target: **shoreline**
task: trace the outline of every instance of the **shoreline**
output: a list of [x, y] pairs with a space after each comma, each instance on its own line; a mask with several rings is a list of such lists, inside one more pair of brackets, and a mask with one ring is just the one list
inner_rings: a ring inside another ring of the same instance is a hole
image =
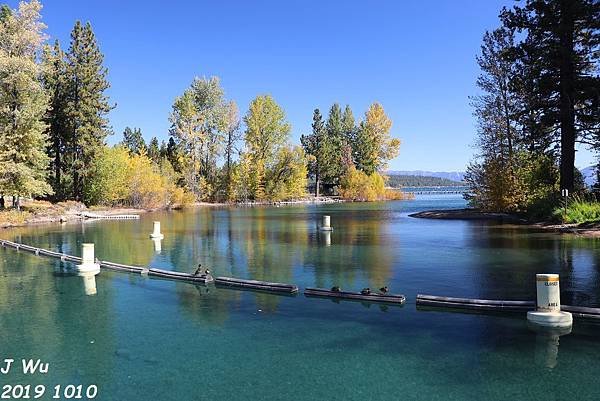
[[600, 222], [596, 223], [585, 223], [575, 224], [548, 222], [550, 221], [533, 222], [522, 217], [506, 213], [499, 213], [485, 212], [475, 209], [463, 208], [465, 209], [455, 209], [429, 210], [413, 213], [408, 215], [409, 217], [430, 219], [445, 220], [482, 221], [490, 221], [502, 224], [511, 224], [525, 226], [559, 234], [572, 234], [585, 237], [600, 237]]
[[[195, 202], [185, 207], [144, 209], [121, 207], [87, 207], [81, 203], [70, 201], [53, 204], [46, 202], [33, 202], [24, 204], [20, 213], [11, 208], [0, 212], [0, 229], [4, 229], [54, 223], [69, 223], [78, 221], [93, 220], [89, 215], [113, 216], [118, 215], [139, 215], [151, 212], [180, 210], [185, 208], [222, 207], [286, 206], [308, 204], [327, 204], [347, 202], [346, 200], [323, 197], [317, 198], [308, 199], [285, 201], [239, 202], [234, 203], [216, 202]], [[2, 220], [2, 213], [13, 214], [13, 220], [9, 217], [7, 221]]]

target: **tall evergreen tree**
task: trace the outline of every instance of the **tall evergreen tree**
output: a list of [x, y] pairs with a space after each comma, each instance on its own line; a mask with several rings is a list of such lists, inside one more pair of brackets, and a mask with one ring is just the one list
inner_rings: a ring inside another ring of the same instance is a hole
[[517, 46], [520, 61], [529, 65], [525, 71], [532, 74], [525, 79], [534, 84], [534, 92], [540, 94], [544, 101], [538, 104], [543, 123], [548, 127], [548, 133], [560, 147], [560, 187], [573, 190], [574, 184], [575, 143], [580, 141], [584, 141], [599, 129], [598, 112], [600, 92], [600, 79], [598, 75], [598, 69], [600, 34], [600, 3], [596, 0], [527, 0], [524, 6], [516, 6], [511, 11], [506, 10], [502, 16], [504, 24], [511, 29], [516, 29], [526, 34], [526, 39]]
[[517, 92], [511, 90], [511, 85], [518, 76], [519, 71], [516, 64], [511, 61], [510, 53], [514, 47], [514, 32], [503, 27], [491, 32], [485, 33], [481, 50], [477, 60], [482, 72], [477, 81], [477, 85], [483, 93], [471, 99], [478, 125], [476, 145], [478, 149], [477, 160], [468, 166], [465, 179], [472, 190], [467, 198], [474, 205], [485, 210], [504, 211], [518, 211], [523, 204], [525, 188], [519, 164], [523, 164], [522, 157], [516, 157], [516, 153], [522, 148], [523, 142], [518, 139], [520, 110], [521, 102]]
[[14, 205], [19, 209], [21, 196], [34, 196], [52, 193], [51, 187], [45, 182], [49, 160], [45, 152], [48, 138], [45, 132], [46, 127], [43, 121], [44, 114], [47, 108], [48, 100], [41, 82], [41, 69], [37, 61], [45, 36], [43, 32], [45, 26], [40, 20], [41, 4], [36, 0], [27, 3], [22, 1], [16, 11], [3, 6], [0, 15], [0, 195], [13, 195]]
[[68, 100], [65, 109], [67, 129], [69, 133], [69, 142], [67, 147], [66, 156], [72, 183], [71, 193], [75, 200], [81, 200], [88, 171], [92, 161], [104, 144], [105, 138], [110, 132], [106, 115], [114, 107], [109, 104], [108, 98], [105, 92], [110, 86], [107, 78], [108, 70], [103, 65], [104, 57], [100, 50], [91, 26], [89, 22], [84, 25], [77, 21], [71, 33], [71, 41], [69, 50], [66, 56], [66, 77], [68, 81]]
[[180, 160], [179, 150], [177, 145], [173, 137], [170, 137], [167, 143], [166, 150], [166, 157], [169, 161], [174, 169], [176, 173], [181, 173], [180, 163], [179, 158]]
[[50, 168], [50, 182], [53, 188], [55, 199], [64, 199], [67, 195], [65, 192], [67, 186], [63, 177], [64, 167], [64, 156], [67, 151], [68, 144], [70, 143], [70, 133], [68, 129], [68, 119], [66, 113], [68, 101], [68, 96], [69, 82], [66, 73], [66, 56], [57, 39], [52, 46], [44, 46], [43, 61], [44, 67], [43, 82], [46, 92], [49, 96], [50, 100], [45, 120], [48, 127], [47, 132], [50, 139], [50, 144], [48, 148], [48, 154], [51, 159]]
[[146, 152], [146, 145], [144, 139], [142, 135], [141, 129], [135, 128], [126, 127], [123, 133], [123, 139], [122, 144], [128, 149], [130, 153], [135, 154], [141, 154]]
[[346, 144], [351, 144], [354, 142], [356, 133], [355, 120], [353, 113], [349, 105], [346, 105], [343, 113], [342, 120], [342, 132], [343, 138]]
[[327, 169], [332, 157], [332, 148], [331, 143], [326, 140], [327, 135], [322, 117], [319, 109], [315, 109], [313, 114], [312, 133], [309, 135], [302, 135], [300, 139], [306, 155], [312, 156], [309, 165], [308, 173], [315, 179], [315, 196], [319, 198], [320, 192], [321, 178], [323, 174]]
[[146, 151], [148, 158], [150, 158], [154, 163], [159, 164], [161, 157], [160, 147], [158, 139], [156, 137], [152, 137], [151, 141], [150, 141]]
[[343, 172], [342, 154], [342, 150], [344, 143], [344, 126], [343, 122], [342, 111], [338, 103], [334, 103], [330, 109], [326, 123], [326, 135], [323, 142], [328, 144], [323, 145], [330, 149], [331, 155], [327, 161], [327, 165], [322, 167], [327, 167], [321, 170], [321, 177], [324, 183], [330, 188], [338, 184], [339, 179]]

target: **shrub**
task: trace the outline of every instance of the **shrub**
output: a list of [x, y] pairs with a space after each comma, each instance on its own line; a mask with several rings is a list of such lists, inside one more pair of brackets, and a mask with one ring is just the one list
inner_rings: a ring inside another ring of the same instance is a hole
[[144, 154], [130, 154], [122, 145], [110, 148], [106, 147], [94, 161], [91, 177], [86, 183], [85, 192], [85, 200], [88, 205], [123, 206], [129, 206], [141, 208], [182, 207], [194, 201], [193, 197], [183, 189], [175, 186], [179, 178], [167, 160], [162, 160], [159, 166]]
[[568, 223], [576, 223], [574, 224], [587, 223], [600, 222], [600, 203], [595, 199], [586, 199], [582, 196], [574, 195], [567, 205], [566, 214], [564, 207], [558, 207], [555, 209], [553, 214], [556, 219]]
[[28, 211], [19, 211], [15, 209], [8, 209], [0, 211], [0, 226], [8, 226], [19, 225], [24, 224], [31, 215]]
[[365, 172], [356, 169], [355, 167], [350, 167], [344, 176], [342, 177], [339, 192], [342, 198], [355, 201], [401, 200], [410, 199], [411, 195], [406, 194], [400, 191], [388, 189], [386, 187], [386, 177], [383, 176], [376, 172], [368, 176]]

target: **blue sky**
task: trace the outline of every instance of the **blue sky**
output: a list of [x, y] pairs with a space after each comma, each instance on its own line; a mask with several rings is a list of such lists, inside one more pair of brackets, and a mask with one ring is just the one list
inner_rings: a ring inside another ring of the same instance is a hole
[[[463, 170], [472, 156], [475, 128], [468, 97], [476, 92], [474, 82], [479, 72], [475, 61], [484, 31], [498, 26], [497, 16], [503, 5], [513, 5], [510, 0], [400, 1], [128, 1], [98, 0], [72, 1], [42, 0], [44, 7], [42, 12], [50, 37], [59, 39], [66, 49], [74, 20], [90, 21], [103, 51], [111, 85], [109, 96], [117, 106], [109, 115], [115, 133], [109, 142], [119, 141], [125, 126], [140, 127], [145, 137], [168, 138], [168, 118], [173, 101], [190, 83], [194, 76], [219, 76], [228, 98], [236, 100], [242, 113], [246, 111], [250, 100], [258, 94], [270, 93], [285, 110], [292, 127], [292, 142], [298, 142], [299, 135], [309, 131], [314, 108], [319, 107], [324, 115], [333, 103], [350, 104], [356, 117], [361, 117], [370, 103], [380, 101], [393, 121], [392, 135], [402, 140], [401, 155], [389, 164], [391, 169]], [[578, 152], [577, 166], [587, 166], [593, 162], [589, 152]]]

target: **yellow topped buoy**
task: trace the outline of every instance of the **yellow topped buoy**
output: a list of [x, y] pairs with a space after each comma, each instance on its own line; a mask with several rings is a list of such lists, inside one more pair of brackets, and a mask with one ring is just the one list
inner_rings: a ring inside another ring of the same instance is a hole
[[548, 327], [568, 327], [572, 326], [572, 313], [561, 311], [560, 302], [560, 295], [559, 274], [536, 274], [536, 284], [537, 294], [536, 311], [531, 311], [527, 313], [527, 318], [531, 323]]

